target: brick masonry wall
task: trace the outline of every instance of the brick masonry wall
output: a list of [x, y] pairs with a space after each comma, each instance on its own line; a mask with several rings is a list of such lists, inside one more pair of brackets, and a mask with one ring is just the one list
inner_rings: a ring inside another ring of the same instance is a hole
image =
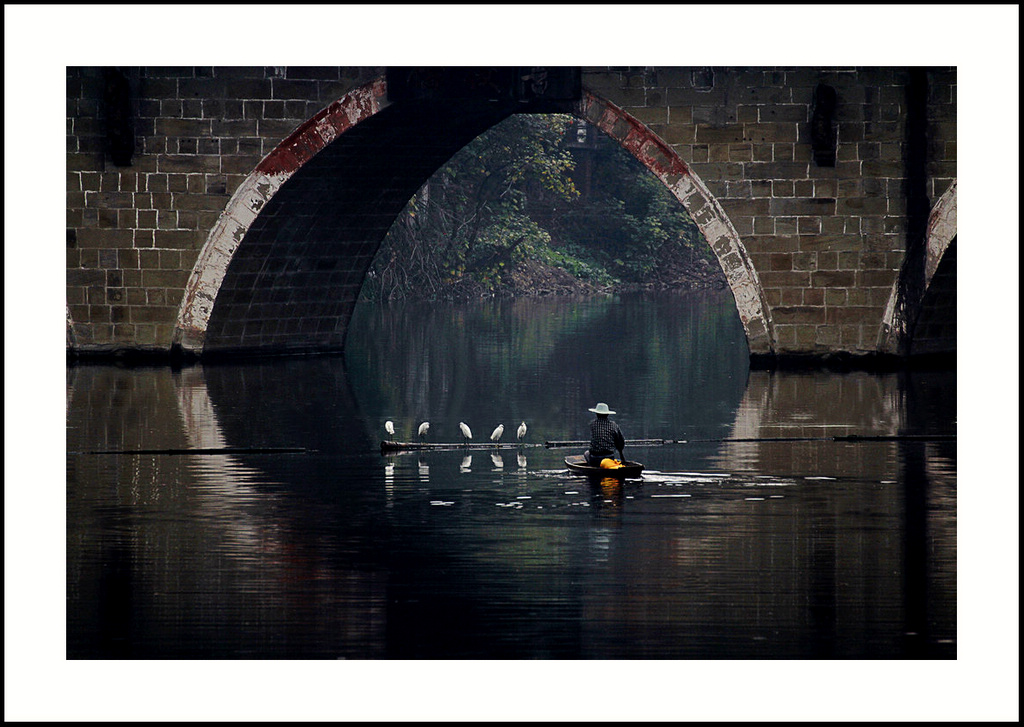
[[[583, 75], [584, 86], [618, 104], [666, 141], [706, 184], [735, 227], [755, 267], [769, 308], [777, 352], [812, 353], [835, 351], [868, 352], [876, 349], [881, 318], [907, 249], [904, 151], [907, 69], [723, 68], [586, 68]], [[933, 205], [956, 178], [956, 69], [933, 69], [928, 71], [928, 195]], [[811, 137], [815, 90], [820, 82], [835, 89], [836, 166], [818, 166], [813, 159]]]
[[199, 252], [232, 194], [260, 160], [302, 123], [353, 88], [383, 73], [382, 68], [125, 68], [130, 91], [131, 117], [135, 143], [130, 167], [116, 167], [107, 149], [108, 104], [104, 102], [105, 79], [102, 68], [67, 68], [67, 303], [72, 325], [70, 337], [76, 350], [93, 351], [124, 349], [169, 350], [181, 297]]
[[[634, 116], [665, 141], [706, 185], [735, 229], [756, 271], [770, 315], [776, 352], [874, 351], [880, 322], [906, 250], [905, 151], [906, 69], [584, 68], [583, 86]], [[116, 127], [116, 107], [104, 99], [107, 91], [103, 68], [67, 68], [67, 302], [70, 321], [69, 345], [79, 351], [169, 349], [181, 298], [197, 256], [235, 190], [262, 159], [305, 121], [354, 88], [382, 75], [384, 68], [125, 68], [134, 148], [130, 166], [117, 166], [111, 157], [108, 130]], [[956, 69], [929, 69], [927, 192], [933, 205], [956, 177]], [[835, 88], [835, 167], [819, 166], [813, 159], [811, 137], [815, 89], [820, 82]]]

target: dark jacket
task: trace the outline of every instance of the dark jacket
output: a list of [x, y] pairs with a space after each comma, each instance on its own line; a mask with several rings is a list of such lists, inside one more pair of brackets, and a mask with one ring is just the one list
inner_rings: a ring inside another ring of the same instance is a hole
[[608, 456], [617, 451], [621, 453], [624, 446], [624, 437], [617, 424], [606, 416], [597, 416], [591, 423], [591, 439], [588, 451], [595, 457]]

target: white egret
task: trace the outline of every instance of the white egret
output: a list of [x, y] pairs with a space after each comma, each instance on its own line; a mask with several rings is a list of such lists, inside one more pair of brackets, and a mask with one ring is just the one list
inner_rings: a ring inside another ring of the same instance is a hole
[[393, 421], [388, 420], [390, 421], [386, 421], [384, 427], [388, 435], [392, 436], [395, 434], [395, 430]]
[[523, 420], [517, 430], [517, 439], [521, 440], [525, 437], [527, 430], [527, 426]]
[[459, 427], [464, 437], [467, 441], [472, 439], [472, 433], [470, 429], [464, 422], [460, 422]]
[[421, 438], [425, 437], [429, 429], [429, 422], [422, 422], [418, 429], [418, 434]]
[[503, 424], [499, 424], [493, 431], [490, 436], [491, 441], [498, 442], [503, 434], [504, 429]]

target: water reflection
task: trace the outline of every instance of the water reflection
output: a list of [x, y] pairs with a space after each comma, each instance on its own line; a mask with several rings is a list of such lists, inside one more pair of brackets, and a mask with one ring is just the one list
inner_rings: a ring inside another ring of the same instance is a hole
[[[535, 309], [536, 322], [522, 306], [487, 306], [450, 316], [458, 325], [489, 346], [495, 358], [456, 345], [448, 361], [412, 318], [406, 347], [378, 335], [380, 319], [369, 316], [350, 343], [357, 359], [387, 368], [386, 377], [337, 357], [170, 370], [80, 366], [68, 371], [68, 654], [70, 658], [816, 658], [956, 657], [956, 459], [955, 440], [835, 442], [834, 434], [949, 434], [956, 431], [949, 401], [955, 375], [794, 374], [745, 371], [743, 353], [713, 310], [675, 314], [664, 300], [636, 312], [603, 303]], [[604, 367], [584, 371], [610, 321], [633, 320], [638, 375], [614, 380], [618, 419], [638, 437], [691, 433], [692, 444], [631, 449], [649, 467], [641, 481], [571, 477], [561, 462], [567, 451], [540, 446], [380, 455], [381, 422], [391, 418], [401, 439], [428, 417], [438, 439], [456, 431], [458, 421], [526, 420], [533, 439], [583, 434], [597, 389], [614, 379]], [[725, 338], [705, 356], [720, 366], [697, 366], [710, 329]], [[509, 345], [497, 335], [502, 322], [517, 332]], [[155, 454], [160, 450], [205, 450], [205, 454]], [[421, 387], [420, 364], [430, 368], [429, 387]]]

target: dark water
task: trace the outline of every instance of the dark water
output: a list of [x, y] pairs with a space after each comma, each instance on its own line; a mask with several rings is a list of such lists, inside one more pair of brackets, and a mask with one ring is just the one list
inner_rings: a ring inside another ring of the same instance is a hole
[[[750, 372], [740, 323], [726, 291], [580, 301], [546, 300], [359, 309], [343, 356], [171, 369], [76, 366], [67, 371], [67, 657], [71, 659], [291, 658], [306, 659], [952, 659], [957, 657], [957, 474], [955, 373], [884, 374]], [[626, 448], [627, 457], [646, 463], [644, 478], [619, 484], [569, 476], [561, 460], [578, 449], [547, 449], [545, 441], [585, 438], [591, 405], [607, 401], [628, 438], [686, 439], [686, 444]], [[463, 420], [481, 443], [500, 422], [508, 446], [521, 420], [530, 427], [523, 447], [381, 456], [379, 445], [390, 418], [400, 440], [415, 440], [418, 423], [430, 420], [429, 441], [455, 443]], [[894, 438], [835, 442], [847, 435]]]

